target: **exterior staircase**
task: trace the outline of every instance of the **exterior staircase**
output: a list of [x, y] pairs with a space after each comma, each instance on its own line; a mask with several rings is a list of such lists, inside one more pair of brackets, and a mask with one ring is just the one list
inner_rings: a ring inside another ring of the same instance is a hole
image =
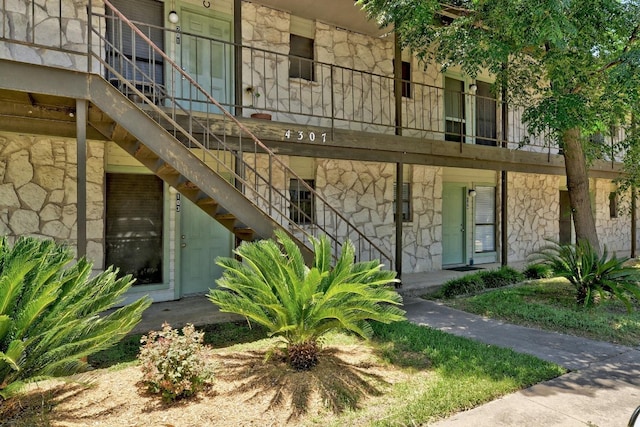
[[[298, 243], [307, 259], [311, 257], [310, 238], [326, 235], [331, 242], [335, 257], [346, 238], [355, 244], [357, 261], [377, 259], [388, 268], [393, 268], [393, 260], [312, 188], [301, 179], [277, 156], [159, 48], [136, 26], [105, 0], [106, 14], [90, 13], [89, 22], [109, 21], [106, 27], [124, 29], [130, 34], [135, 56], [135, 49], [145, 49], [169, 71], [164, 73], [164, 84], [158, 83], [150, 71], [143, 69], [121, 52], [121, 47], [107, 37], [101, 26], [89, 25], [89, 44], [92, 48], [90, 67], [96, 70], [96, 60], [109, 81], [96, 74], [89, 74], [90, 103], [97, 108], [90, 108], [88, 118], [90, 124], [108, 139], [112, 140], [166, 182], [227, 228], [240, 240], [251, 240], [271, 237], [276, 229], [283, 229]], [[290, 178], [297, 179], [314, 200], [313, 212], [310, 216], [301, 206], [294, 203], [283, 185]], [[196, 102], [202, 110], [203, 100], [207, 111], [192, 111]], [[179, 84], [180, 96], [174, 90]]]

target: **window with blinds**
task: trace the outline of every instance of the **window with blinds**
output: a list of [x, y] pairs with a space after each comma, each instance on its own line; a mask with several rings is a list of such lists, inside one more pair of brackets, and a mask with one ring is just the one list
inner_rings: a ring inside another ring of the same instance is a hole
[[492, 252], [496, 250], [496, 220], [495, 197], [495, 187], [483, 186], [474, 187], [476, 192], [475, 203], [475, 253], [488, 252]]
[[312, 224], [315, 220], [314, 196], [311, 190], [315, 190], [315, 181], [306, 179], [290, 179], [289, 185], [290, 203], [290, 219], [297, 224]]
[[463, 135], [466, 135], [466, 129], [464, 89], [464, 82], [453, 78], [445, 77], [445, 89], [444, 98], [445, 106], [445, 141], [463, 142]]
[[[402, 222], [412, 222], [411, 193], [411, 187], [409, 182], [403, 182], [402, 185], [402, 193], [401, 197], [402, 209]], [[396, 218], [396, 201], [395, 199], [393, 204], [394, 218], [394, 222]], [[394, 198], [396, 193], [397, 184], [394, 183]]]
[[[115, 70], [129, 80], [141, 85], [153, 83], [163, 84], [164, 77], [163, 72], [163, 58], [138, 36], [133, 33], [129, 27], [119, 22], [110, 11], [106, 19], [106, 35], [109, 42], [105, 48], [108, 62]], [[138, 28], [160, 48], [164, 50], [164, 35], [162, 28], [164, 24], [163, 3], [156, 0], [113, 0], [112, 4], [129, 19], [138, 24]], [[107, 79], [111, 81], [115, 76], [107, 71]]]

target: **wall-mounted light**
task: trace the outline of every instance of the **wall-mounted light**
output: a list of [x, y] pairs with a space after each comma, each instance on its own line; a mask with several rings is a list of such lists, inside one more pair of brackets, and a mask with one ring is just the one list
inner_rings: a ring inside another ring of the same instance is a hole
[[471, 83], [469, 86], [469, 91], [473, 94], [475, 94], [477, 91], [478, 87], [476, 83]]
[[169, 12], [168, 17], [169, 22], [173, 24], [177, 24], [179, 22], [179, 18], [178, 13], [174, 10], [173, 10]]
[[475, 189], [469, 189], [468, 192], [468, 196], [472, 198], [476, 196], [477, 193]]

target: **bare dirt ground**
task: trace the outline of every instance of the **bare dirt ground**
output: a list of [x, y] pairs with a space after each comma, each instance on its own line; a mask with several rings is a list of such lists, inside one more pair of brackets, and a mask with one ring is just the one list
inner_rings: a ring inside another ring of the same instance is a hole
[[159, 396], [150, 394], [140, 382], [142, 375], [137, 365], [116, 369], [99, 369], [75, 378], [86, 383], [49, 381], [38, 384], [27, 394], [0, 413], [0, 424], [15, 426], [58, 426], [62, 427], [97, 426], [153, 426], [172, 427], [199, 426], [292, 426], [313, 425], [324, 426], [336, 421], [338, 413], [355, 408], [365, 409], [356, 425], [366, 424], [370, 421], [383, 416], [391, 403], [382, 393], [392, 384], [406, 380], [410, 374], [381, 362], [368, 345], [340, 345], [323, 350], [319, 365], [310, 372], [295, 372], [276, 356], [265, 362], [265, 351], [249, 351], [229, 353], [222, 350], [211, 350], [209, 358], [215, 369], [215, 378], [210, 387], [193, 398], [183, 400], [170, 404], [163, 402]]

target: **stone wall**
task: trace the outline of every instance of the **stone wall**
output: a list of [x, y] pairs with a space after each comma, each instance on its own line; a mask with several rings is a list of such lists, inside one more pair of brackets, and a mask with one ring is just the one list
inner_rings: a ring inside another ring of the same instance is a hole
[[[289, 77], [289, 60], [290, 14], [285, 12], [248, 2], [242, 2], [243, 24], [242, 43], [260, 49], [266, 49], [275, 53], [243, 49], [243, 88], [253, 87], [261, 95], [257, 98], [245, 90], [243, 104], [255, 108], [247, 108], [245, 114], [249, 115], [254, 111], [285, 110], [291, 113], [274, 113], [274, 119], [288, 122], [321, 126], [330, 126], [331, 120], [320, 118], [331, 116], [333, 102], [337, 127], [388, 133], [394, 133], [395, 116], [393, 92], [393, 43], [391, 39], [382, 39], [352, 32], [321, 22], [315, 21], [315, 58], [324, 64], [317, 64], [314, 70], [315, 81]], [[332, 72], [330, 64], [337, 65]]]
[[403, 272], [420, 272], [441, 269], [442, 263], [442, 168], [426, 166], [412, 165], [411, 190], [413, 214], [412, 222], [403, 224]]
[[610, 214], [609, 203], [609, 194], [616, 190], [612, 181], [603, 179], [594, 179], [591, 190], [595, 196], [596, 215], [595, 216], [596, 224], [599, 240], [601, 245], [606, 245], [610, 252], [620, 252], [620, 255], [628, 255], [631, 248], [631, 227], [630, 204], [630, 198], [629, 194], [618, 196], [618, 204], [617, 217], [612, 218]]
[[[395, 256], [395, 226], [393, 204], [394, 199], [395, 165], [391, 163], [382, 163], [321, 159], [317, 160], [316, 188], [321, 195], [387, 254]], [[412, 222], [403, 224], [403, 271], [408, 273], [433, 270], [441, 268], [442, 252], [441, 231], [442, 217], [442, 168], [413, 165], [411, 174], [413, 215]], [[338, 230], [340, 236], [345, 237], [343, 230]]]
[[[0, 137], [0, 235], [7, 235], [13, 242], [17, 236], [33, 236], [52, 239], [68, 244], [75, 250], [77, 238], [77, 162], [76, 143], [73, 139], [9, 133], [1, 132]], [[87, 164], [87, 257], [94, 262], [94, 268], [102, 270], [104, 262], [103, 250], [104, 242], [103, 223], [104, 219], [104, 147], [102, 143], [89, 141], [88, 145]]]
[[[17, 60], [30, 63], [41, 64], [86, 71], [87, 67], [86, 53], [87, 49], [87, 0], [62, 0], [58, 1], [34, 0], [5, 0], [5, 10], [0, 10], [0, 34], [4, 34], [7, 39], [36, 44], [40, 47], [0, 42], [0, 58]], [[49, 47], [60, 50], [46, 49]]]
[[515, 173], [509, 173], [509, 194], [507, 202], [508, 206], [508, 258], [509, 262], [525, 261], [530, 254], [545, 244], [545, 238], [557, 240], [559, 236], [559, 177], [546, 175]]

